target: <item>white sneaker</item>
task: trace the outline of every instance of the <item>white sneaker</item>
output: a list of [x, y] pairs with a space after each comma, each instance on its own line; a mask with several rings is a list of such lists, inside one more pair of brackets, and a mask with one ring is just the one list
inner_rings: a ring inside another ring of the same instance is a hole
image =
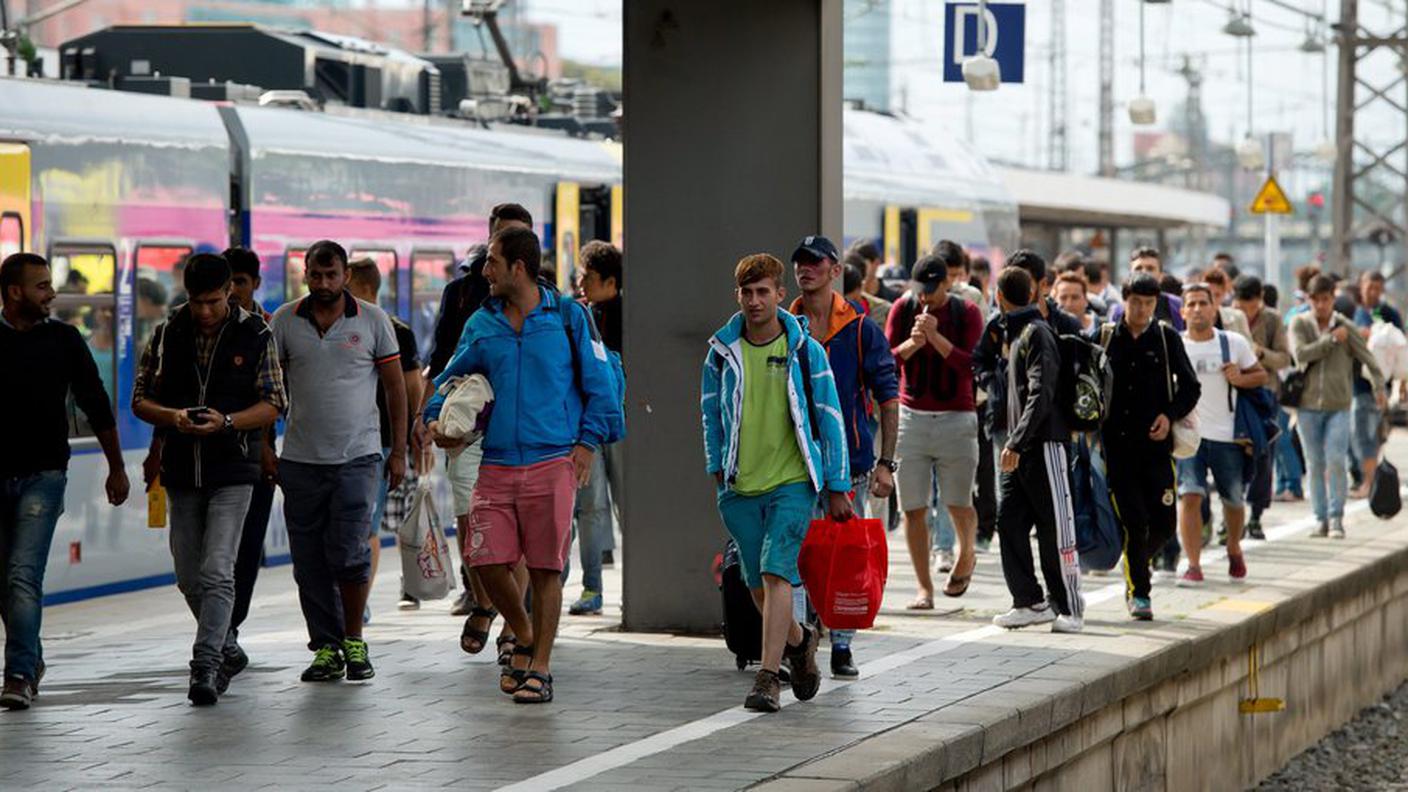
[[947, 573], [952, 571], [955, 561], [955, 557], [953, 552], [949, 550], [939, 550], [935, 555], [933, 564], [936, 570], [941, 573]]
[[1083, 617], [1071, 615], [1058, 615], [1052, 623], [1051, 631], [1054, 633], [1080, 633], [1083, 629]]
[[1047, 604], [1043, 603], [1037, 606], [1032, 607], [1014, 608], [1005, 613], [993, 617], [992, 624], [1007, 629], [1016, 629], [1028, 626], [1049, 623], [1056, 619], [1056, 613]]
[[1344, 539], [1346, 536], [1342, 518], [1332, 518], [1330, 522], [1329, 533], [1329, 537], [1333, 539]]

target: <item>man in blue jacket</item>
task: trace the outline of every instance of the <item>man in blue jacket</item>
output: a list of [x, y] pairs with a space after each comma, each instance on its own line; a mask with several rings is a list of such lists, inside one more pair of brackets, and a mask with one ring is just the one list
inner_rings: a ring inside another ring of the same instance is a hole
[[[621, 409], [604, 347], [594, 338], [585, 309], [539, 283], [540, 242], [532, 230], [514, 227], [498, 231], [491, 240], [484, 274], [490, 286], [490, 298], [468, 320], [456, 355], [434, 381], [437, 391], [425, 408], [425, 418], [438, 446], [447, 447], [457, 444], [441, 434], [438, 419], [444, 400], [437, 389], [452, 378], [478, 373], [488, 378], [496, 398], [482, 443], [483, 457], [470, 518], [470, 534], [465, 544], [465, 562], [476, 569], [495, 607], [511, 625], [518, 644], [499, 686], [519, 703], [547, 703], [554, 697], [550, 661], [562, 604], [561, 572], [565, 563], [576, 491], [589, 477], [596, 452], [607, 440]], [[533, 598], [531, 622], [511, 572], [522, 559], [527, 565]]]
[[738, 547], [743, 576], [763, 617], [761, 669], [744, 704], [747, 709], [771, 713], [780, 709], [778, 673], [784, 654], [789, 664], [793, 692], [800, 701], [814, 697], [821, 679], [815, 661], [818, 639], [816, 628], [802, 625], [794, 618], [792, 592], [800, 582], [797, 558], [820, 492], [827, 491], [827, 513], [840, 522], [853, 517], [847, 441], [835, 381], [824, 347], [809, 336], [806, 320], [778, 310], [785, 293], [782, 261], [765, 253], [743, 257], [735, 271], [739, 312], [711, 338], [702, 373], [701, 400], [707, 471], [715, 477], [721, 518]]
[[[888, 498], [894, 488], [895, 454], [899, 420], [898, 384], [894, 358], [882, 328], [866, 317], [860, 306], [847, 302], [832, 286], [842, 273], [834, 244], [824, 236], [806, 236], [791, 256], [801, 296], [791, 304], [790, 313], [806, 318], [811, 337], [824, 346], [833, 373], [846, 435], [852, 488], [856, 495], [852, 505], [864, 516], [867, 491], [878, 499]], [[859, 676], [851, 650], [852, 630], [831, 631], [831, 674], [839, 679]], [[876, 460], [872, 422], [873, 404], [878, 404], [881, 439], [880, 458]]]

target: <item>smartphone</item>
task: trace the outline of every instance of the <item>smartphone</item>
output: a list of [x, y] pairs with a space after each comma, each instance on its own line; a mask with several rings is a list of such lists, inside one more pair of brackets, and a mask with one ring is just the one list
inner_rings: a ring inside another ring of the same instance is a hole
[[193, 422], [198, 423], [204, 423], [203, 418], [209, 411], [208, 407], [200, 406], [199, 407], [187, 408], [186, 411], [187, 418]]

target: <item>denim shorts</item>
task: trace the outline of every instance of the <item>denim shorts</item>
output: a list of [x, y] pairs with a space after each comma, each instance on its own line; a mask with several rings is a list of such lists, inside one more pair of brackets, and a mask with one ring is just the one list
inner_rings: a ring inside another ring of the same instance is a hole
[[1209, 472], [1212, 474], [1219, 498], [1224, 506], [1239, 507], [1244, 503], [1245, 482], [1244, 474], [1248, 458], [1242, 446], [1236, 443], [1202, 439], [1197, 455], [1177, 461], [1177, 488], [1179, 496], [1192, 495], [1207, 496], [1206, 480]]
[[1378, 408], [1376, 399], [1373, 393], [1356, 393], [1354, 397], [1352, 408], [1352, 447], [1357, 458], [1362, 462], [1368, 460], [1376, 460], [1380, 449], [1379, 428], [1383, 413]]
[[786, 580], [794, 586], [801, 583], [797, 565], [798, 557], [817, 502], [817, 494], [808, 481], [780, 486], [766, 493], [751, 496], [739, 494], [728, 488], [721, 489], [718, 495], [718, 508], [726, 529], [738, 547], [740, 564], [746, 585], [750, 588], [761, 588], [763, 573]]

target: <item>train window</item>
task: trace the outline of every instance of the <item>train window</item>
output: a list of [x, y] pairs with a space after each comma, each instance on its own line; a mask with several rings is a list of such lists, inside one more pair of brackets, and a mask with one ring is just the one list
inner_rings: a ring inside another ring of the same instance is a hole
[[291, 301], [304, 296], [308, 293], [304, 279], [303, 265], [306, 248], [291, 248], [286, 249], [284, 260], [285, 278], [285, 295], [287, 300]]
[[7, 212], [0, 216], [0, 260], [13, 254], [24, 250], [24, 235], [23, 220], [17, 213]]
[[[110, 246], [57, 244], [51, 249], [50, 258], [53, 281], [58, 293], [53, 304], [53, 316], [78, 328], [85, 339], [96, 363], [111, 404], [116, 404], [116, 377], [118, 353], [116, 347], [116, 297], [115, 292], [116, 262], [115, 251]], [[70, 437], [89, 437], [94, 434], [84, 415], [69, 395]]]
[[414, 250], [411, 257], [413, 295], [411, 325], [418, 342], [421, 359], [427, 361], [434, 342], [434, 329], [440, 306], [440, 302], [445, 286], [458, 275], [456, 259], [452, 251], [438, 250]]
[[136, 254], [134, 349], [140, 355], [158, 324], [165, 319], [170, 310], [185, 302], [186, 298], [183, 283], [184, 263], [194, 250], [190, 245], [174, 244], [139, 244]]
[[354, 260], [360, 258], [370, 258], [375, 262], [381, 275], [381, 284], [378, 296], [378, 305], [390, 315], [397, 315], [397, 256], [395, 250], [375, 249], [360, 249], [354, 248], [348, 255]]

